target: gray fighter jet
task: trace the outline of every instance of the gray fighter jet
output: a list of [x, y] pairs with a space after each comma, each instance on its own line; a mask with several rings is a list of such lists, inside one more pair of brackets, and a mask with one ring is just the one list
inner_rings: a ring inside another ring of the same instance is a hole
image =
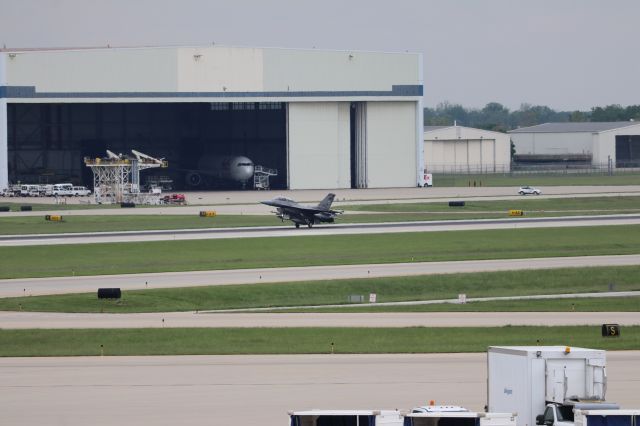
[[307, 225], [310, 229], [314, 224], [323, 223], [333, 223], [336, 216], [343, 211], [332, 210], [331, 206], [336, 194], [330, 193], [316, 206], [308, 206], [302, 205], [289, 198], [283, 197], [277, 197], [273, 199], [265, 201], [261, 201], [261, 203], [269, 206], [276, 207], [275, 215], [283, 221], [290, 220], [294, 223], [297, 229], [302, 225]]

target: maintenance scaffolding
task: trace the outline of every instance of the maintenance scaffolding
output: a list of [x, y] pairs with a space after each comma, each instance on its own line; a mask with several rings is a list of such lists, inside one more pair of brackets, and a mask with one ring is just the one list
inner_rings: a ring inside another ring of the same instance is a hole
[[135, 150], [131, 150], [132, 156], [117, 154], [107, 150], [107, 157], [101, 158], [84, 158], [85, 165], [92, 170], [94, 178], [94, 195], [96, 203], [101, 204], [129, 203], [140, 204], [160, 204], [161, 191], [145, 192], [140, 192], [140, 171], [151, 168], [164, 168], [168, 167], [167, 161], [149, 156]]
[[278, 169], [267, 168], [257, 164], [254, 168], [254, 189], [260, 190], [261, 189], [267, 190], [270, 189], [270, 177], [278, 175]]

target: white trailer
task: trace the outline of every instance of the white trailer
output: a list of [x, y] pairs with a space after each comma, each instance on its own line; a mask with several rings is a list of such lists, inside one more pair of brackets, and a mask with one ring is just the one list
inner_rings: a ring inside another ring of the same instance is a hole
[[487, 359], [488, 383], [488, 399], [487, 408], [489, 412], [517, 412], [517, 426], [536, 426], [536, 416], [544, 414], [547, 403], [562, 405], [580, 400], [604, 401], [606, 390], [606, 356], [604, 350], [598, 350], [560, 346], [544, 346], [500, 347], [488, 347]]
[[576, 409], [574, 412], [575, 426], [640, 426], [640, 410], [636, 409], [630, 410], [582, 410]]
[[466, 412], [415, 412], [419, 410], [414, 409], [412, 413], [403, 414], [403, 426], [516, 426], [516, 413], [483, 413], [464, 411]]
[[442, 409], [450, 407], [430, 406], [414, 408], [411, 412], [392, 410], [318, 410], [289, 412], [290, 421], [289, 426], [428, 426], [516, 426], [516, 415], [511, 413], [482, 413], [472, 412], [460, 407], [456, 410]]
[[311, 410], [309, 411], [297, 411], [289, 412], [289, 426], [378, 426], [382, 425], [387, 426], [402, 426], [403, 422], [400, 411], [394, 410]]

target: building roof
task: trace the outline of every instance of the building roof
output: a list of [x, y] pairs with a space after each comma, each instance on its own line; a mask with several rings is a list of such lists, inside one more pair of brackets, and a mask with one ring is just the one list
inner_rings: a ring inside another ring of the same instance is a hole
[[424, 132], [427, 132], [441, 129], [451, 127], [453, 126], [424, 126]]
[[447, 126], [424, 126], [424, 133], [434, 132], [445, 129], [459, 129], [460, 132], [471, 131], [475, 131], [490, 134], [498, 134], [503, 136], [507, 136], [506, 133], [470, 127], [457, 125], [451, 125]]
[[555, 123], [546, 123], [538, 125], [516, 129], [509, 132], [510, 133], [571, 133], [575, 132], [582, 133], [586, 132], [590, 133], [594, 133], [632, 126], [636, 125], [640, 125], [640, 122], [628, 121], [624, 121], [622, 122], [577, 122]]

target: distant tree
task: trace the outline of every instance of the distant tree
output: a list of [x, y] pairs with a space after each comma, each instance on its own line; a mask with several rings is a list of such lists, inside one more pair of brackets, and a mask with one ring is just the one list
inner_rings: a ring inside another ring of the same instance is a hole
[[603, 108], [601, 107], [596, 107], [592, 108], [591, 121], [598, 122], [605, 122], [624, 121], [626, 114], [625, 108], [620, 105], [609, 105]]
[[623, 107], [620, 105], [615, 104], [602, 107], [593, 107], [591, 113], [591, 121], [597, 122], [616, 121], [623, 121], [636, 120], [640, 119], [640, 105], [634, 105]]
[[585, 122], [590, 121], [590, 113], [576, 110], [576, 111], [571, 112], [569, 115], [569, 121], [572, 122]]
[[633, 119], [640, 121], [640, 105], [635, 105], [624, 107], [617, 105], [611, 105], [603, 107], [595, 107], [588, 111], [556, 111], [546, 106], [534, 106], [523, 102], [518, 110], [512, 111], [497, 102], [487, 103], [483, 109], [468, 109], [458, 104], [452, 104], [446, 101], [439, 104], [434, 108], [424, 108], [424, 125], [434, 125], [447, 126], [452, 125], [456, 122], [461, 125], [495, 131], [505, 132], [520, 127], [526, 127], [549, 122], [626, 121]]

